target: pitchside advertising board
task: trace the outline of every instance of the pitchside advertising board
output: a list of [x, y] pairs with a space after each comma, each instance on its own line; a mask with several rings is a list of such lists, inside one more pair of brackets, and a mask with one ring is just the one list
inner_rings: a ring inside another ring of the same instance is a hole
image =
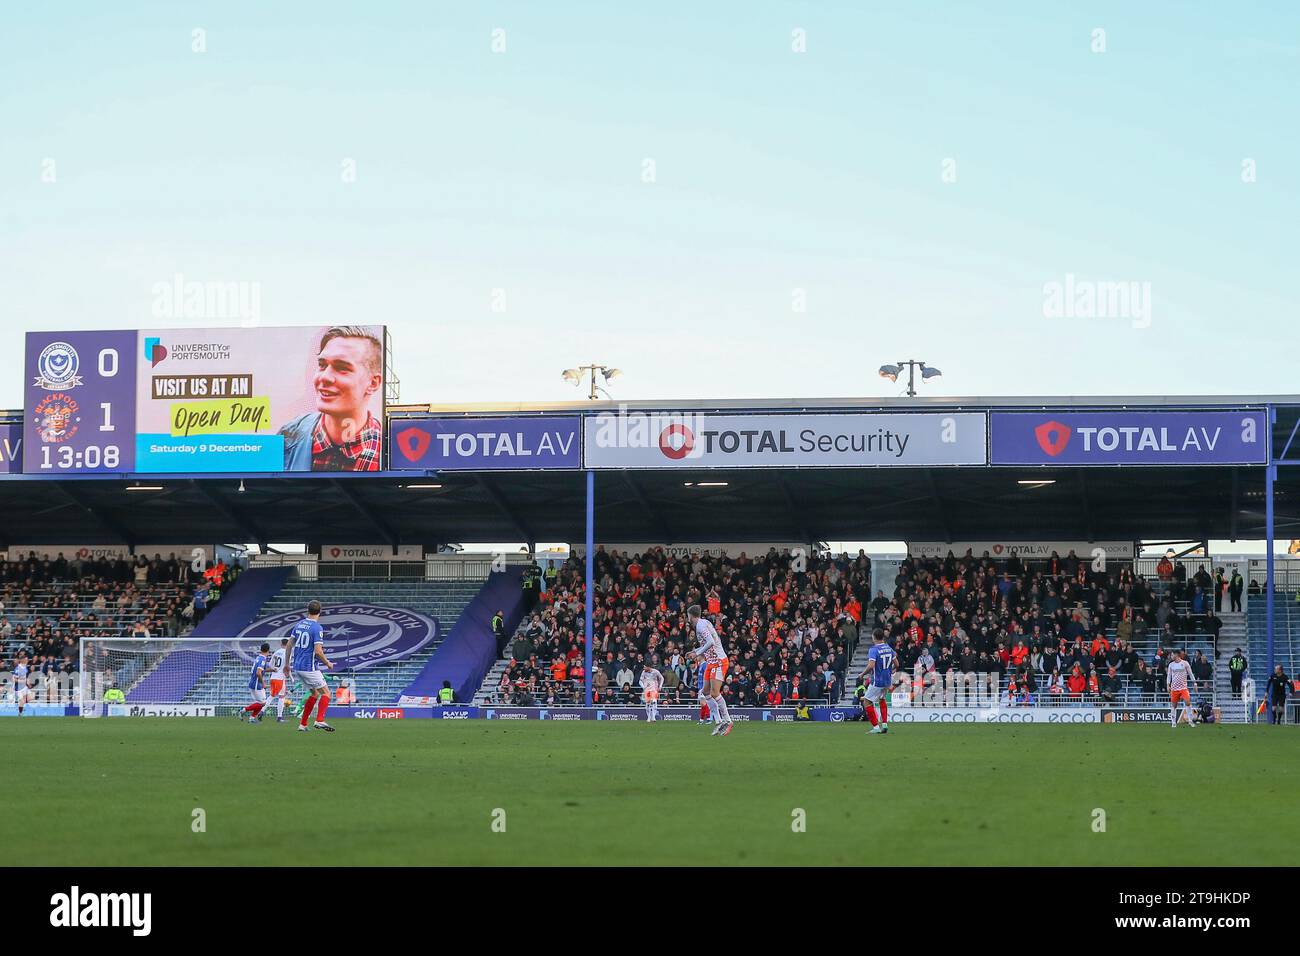
[[1265, 464], [1268, 459], [1269, 428], [1264, 410], [1219, 411], [1128, 411], [1074, 412], [1059, 410], [1033, 413], [999, 412], [990, 413], [990, 463], [994, 465], [1065, 465], [1074, 466], [1147, 465], [1164, 466]]
[[581, 420], [577, 417], [533, 417], [429, 419], [395, 419], [390, 422], [390, 467], [395, 470], [469, 470], [476, 471], [562, 469], [575, 470], [581, 467]]
[[29, 474], [377, 471], [383, 468], [384, 364], [386, 331], [383, 326], [203, 329], [197, 330], [34, 332], [26, 336], [23, 470]]
[[[522, 721], [590, 721], [637, 722], [646, 720], [645, 709], [640, 707], [568, 707], [564, 708], [454, 705], [439, 706], [433, 698], [403, 697], [396, 706], [332, 706], [329, 712], [332, 717], [363, 719], [480, 719]], [[1037, 723], [1069, 725], [1168, 722], [1169, 714], [1166, 708], [1041, 707], [1007, 708], [912, 707], [896, 706], [890, 710], [890, 722], [897, 725], [914, 724], [1014, 724]], [[800, 722], [794, 708], [731, 707], [729, 713], [736, 722]], [[858, 708], [848, 705], [810, 707], [808, 719], [813, 722], [849, 723], [860, 714]], [[661, 707], [658, 713], [662, 722], [693, 722], [699, 719], [698, 707]]]
[[[989, 708], [937, 707], [908, 707], [896, 706], [889, 709], [889, 722], [896, 725], [924, 723], [937, 724], [1001, 724], [1032, 723], [1065, 724], [1096, 724], [1109, 721], [1105, 718], [1105, 709], [1097, 707], [1059, 708], [1055, 707]], [[843, 722], [851, 719], [860, 712], [855, 707], [844, 705], [836, 707], [813, 708], [813, 720]]]
[[586, 468], [630, 468], [653, 469], [898, 467], [980, 465], [986, 464], [986, 416], [980, 413], [842, 414], [791, 414], [735, 415], [680, 413], [628, 413], [591, 415], [584, 420], [584, 461]]

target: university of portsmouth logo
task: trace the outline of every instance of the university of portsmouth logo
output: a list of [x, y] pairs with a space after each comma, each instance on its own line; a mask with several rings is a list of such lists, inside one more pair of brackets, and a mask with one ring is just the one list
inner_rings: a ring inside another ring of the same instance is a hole
[[76, 435], [80, 420], [79, 414], [80, 408], [78, 403], [68, 395], [58, 392], [43, 398], [35, 407], [33, 417], [41, 442], [48, 444], [58, 444], [68, 441]]
[[37, 359], [37, 375], [34, 385], [50, 391], [72, 389], [84, 383], [78, 374], [79, 366], [79, 355], [73, 346], [65, 342], [52, 342], [44, 348]]
[[[431, 642], [437, 634], [437, 622], [426, 615], [399, 608], [354, 603], [323, 606], [320, 619], [326, 654], [335, 665], [334, 672], [359, 669], [408, 657]], [[257, 647], [265, 641], [275, 648], [306, 615], [302, 610], [259, 619], [237, 635], [240, 655], [250, 662], [255, 658]]]
[[1049, 456], [1056, 457], [1064, 451], [1070, 441], [1071, 433], [1070, 427], [1055, 421], [1048, 421], [1037, 426], [1034, 430], [1035, 437], [1040, 448]]
[[158, 337], [146, 337], [144, 340], [144, 356], [145, 360], [150, 362], [152, 367], [156, 367], [160, 362], [166, 359], [169, 352]]
[[432, 435], [424, 430], [414, 427], [408, 427], [395, 435], [397, 447], [408, 461], [415, 462], [421, 459], [427, 452], [432, 441]]
[[686, 458], [693, 451], [695, 444], [695, 436], [692, 430], [684, 424], [676, 423], [667, 426], [660, 433], [658, 444], [663, 455], [671, 460], [677, 461]]

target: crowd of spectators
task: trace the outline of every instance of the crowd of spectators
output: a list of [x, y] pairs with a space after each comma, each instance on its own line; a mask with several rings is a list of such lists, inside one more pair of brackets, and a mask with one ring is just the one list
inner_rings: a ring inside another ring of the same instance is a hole
[[[752, 558], [744, 554], [734, 558], [697, 554], [679, 557], [657, 547], [635, 556], [601, 548], [593, 556], [598, 599], [594, 602], [593, 697], [599, 703], [631, 703], [639, 700], [639, 674], [649, 665], [664, 673], [663, 703], [692, 703], [696, 696], [696, 673], [687, 656], [695, 641], [685, 613], [691, 604], [701, 604], [714, 622], [729, 653], [730, 667], [724, 691], [729, 701], [742, 705], [776, 705], [806, 700], [836, 701], [841, 696], [849, 654], [858, 638], [863, 598], [870, 595], [871, 561], [865, 554], [837, 559], [774, 550]], [[585, 586], [583, 562], [575, 555], [546, 579], [547, 588], [536, 595], [536, 605], [507, 647], [511, 661], [496, 692], [502, 703], [549, 705], [582, 702], [585, 677], [583, 635]]]
[[[871, 561], [867, 555], [814, 556], [773, 551], [755, 557], [675, 556], [658, 547], [635, 556], [601, 548], [595, 554], [594, 697], [600, 703], [637, 703], [641, 670], [650, 665], [664, 673], [664, 703], [693, 703], [696, 677], [686, 654], [694, 643], [685, 617], [688, 605], [699, 602], [716, 625], [732, 659], [724, 693], [735, 704], [768, 706], [807, 701], [837, 701], [861, 676], [844, 672], [854, 647], [879, 627], [899, 654], [896, 680], [920, 699], [950, 703], [976, 689], [1011, 703], [1035, 702], [1044, 696], [1111, 703], [1163, 691], [1168, 652], [1198, 634], [1211, 643], [1222, 626], [1215, 607], [1230, 594], [1223, 575], [1217, 581], [1202, 566], [1189, 576], [1180, 564], [1153, 584], [1128, 566], [1098, 569], [1072, 552], [1031, 562], [972, 555], [903, 560], [891, 585], [871, 592]], [[581, 702], [585, 677], [583, 658], [584, 573], [582, 561], [575, 554], [532, 595], [535, 606], [505, 649], [510, 662], [495, 692], [499, 704], [551, 706]], [[1190, 659], [1198, 681], [1211, 681], [1214, 664], [1198, 650]]]
[[[1213, 641], [1222, 626], [1211, 597], [1213, 581], [1202, 566], [1190, 578], [1170, 576], [1155, 588], [1129, 566], [1118, 568], [1096, 567], [1072, 553], [1026, 564], [1015, 554], [1002, 563], [985, 556], [948, 554], [944, 559], [907, 559], [900, 567], [891, 596], [880, 590], [871, 602], [872, 619], [899, 653], [898, 682], [907, 682], [918, 700], [923, 682], [933, 688], [924, 699], [952, 704], [954, 696], [967, 697], [972, 687], [1012, 703], [1031, 703], [1042, 695], [1092, 702], [1121, 702], [1135, 695], [1162, 692], [1168, 653], [1198, 632]], [[1213, 665], [1199, 650], [1191, 661], [1197, 681], [1212, 679]]]
[[0, 563], [0, 673], [13, 674], [16, 664], [26, 664], [32, 679], [76, 672], [79, 665], [80, 643], [83, 638], [150, 638], [179, 636], [189, 630], [236, 580], [240, 568], [222, 563], [196, 566], [175, 554], [125, 559], [67, 557], [61, 553], [50, 559], [31, 555]]

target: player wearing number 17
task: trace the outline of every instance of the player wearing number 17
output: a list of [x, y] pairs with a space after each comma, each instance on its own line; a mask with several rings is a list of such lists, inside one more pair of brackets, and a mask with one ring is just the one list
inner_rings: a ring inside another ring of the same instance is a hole
[[[885, 640], [885, 635], [882, 629], [876, 628], [873, 633], [873, 644], [869, 651], [867, 674], [870, 680], [864, 702], [865, 713], [872, 726], [870, 734], [885, 734], [888, 729], [888, 697], [892, 684], [892, 673], [897, 658], [893, 649]], [[876, 707], [878, 702], [881, 716], [877, 716]]]
[[307, 689], [309, 694], [303, 705], [299, 731], [305, 733], [308, 729], [308, 721], [313, 708], [317, 708], [316, 719], [312, 727], [332, 733], [336, 729], [324, 721], [330, 698], [327, 685], [318, 665], [323, 663], [326, 669], [333, 669], [333, 663], [328, 660], [323, 649], [323, 633], [319, 621], [321, 606], [320, 601], [314, 600], [307, 605], [307, 617], [295, 624], [289, 635], [293, 648], [290, 662], [286, 675], [295, 674]]
[[241, 721], [247, 719], [249, 723], [259, 723], [262, 711], [266, 704], [266, 678], [269, 661], [268, 655], [270, 650], [269, 643], [263, 643], [260, 648], [260, 652], [253, 662], [248, 685], [252, 702], [236, 714]]

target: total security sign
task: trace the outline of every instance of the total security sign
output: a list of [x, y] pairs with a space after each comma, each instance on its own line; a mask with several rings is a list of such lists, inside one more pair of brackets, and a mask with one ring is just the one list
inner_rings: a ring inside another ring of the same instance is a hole
[[590, 468], [643, 468], [650, 469], [896, 467], [985, 465], [986, 419], [982, 413], [925, 413], [763, 414], [636, 413], [590, 415], [584, 422], [584, 464]]
[[1231, 412], [1191, 411], [1086, 412], [991, 413], [990, 419], [990, 463], [994, 465], [1222, 465], [1267, 463], [1269, 433], [1264, 410], [1244, 410]]

